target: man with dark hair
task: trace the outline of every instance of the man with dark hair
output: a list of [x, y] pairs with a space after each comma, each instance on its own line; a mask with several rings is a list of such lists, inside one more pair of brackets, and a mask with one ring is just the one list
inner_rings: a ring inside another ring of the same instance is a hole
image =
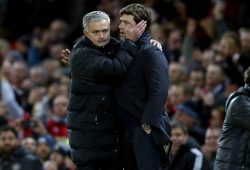
[[[131, 4], [120, 9], [120, 17], [121, 23], [119, 26], [121, 39], [127, 39], [127, 29], [134, 26], [142, 20], [147, 21], [147, 26], [144, 32], [135, 43], [137, 47], [137, 52], [124, 79], [122, 85], [117, 90], [116, 94], [118, 106], [118, 118], [120, 122], [123, 134], [122, 137], [122, 148], [124, 151], [123, 160], [125, 170], [132, 170], [136, 169], [143, 170], [159, 170], [163, 168], [163, 166], [169, 166], [168, 157], [168, 152], [170, 149], [170, 144], [171, 142], [169, 136], [171, 130], [168, 118], [164, 111], [164, 104], [167, 100], [168, 88], [168, 63], [162, 51], [157, 48], [150, 43], [151, 37], [148, 32], [148, 28], [151, 22], [151, 15], [148, 9], [144, 6], [140, 4]], [[166, 152], [162, 152], [164, 148]]]
[[250, 133], [250, 78], [250, 67], [245, 71], [244, 78], [245, 85], [241, 87], [236, 91], [231, 94], [227, 100], [225, 108], [226, 114], [220, 138], [216, 156], [215, 161], [214, 170], [230, 169], [234, 170], [239, 169], [250, 169], [250, 149], [249, 145]]
[[17, 131], [12, 127], [8, 126], [4, 126], [0, 128], [0, 169], [3, 170], [12, 170], [16, 169], [21, 170], [42, 170], [42, 165], [39, 159], [33, 155], [27, 152], [22, 148], [19, 145]]
[[171, 132], [171, 138], [173, 142], [173, 146], [171, 150], [171, 155], [172, 161], [170, 170], [204, 170], [208, 169], [210, 170], [210, 168], [205, 166], [209, 163], [205, 160], [205, 159], [200, 147], [200, 146], [196, 140], [190, 136], [189, 137], [188, 129], [186, 125], [180, 122], [176, 121], [172, 121], [171, 124], [172, 131]]
[[143, 20], [147, 22], [147, 25], [145, 30], [148, 31], [148, 30], [151, 25], [152, 18], [151, 17], [151, 12], [144, 6], [140, 4], [131, 4], [127, 6], [126, 6], [120, 10], [119, 15], [120, 13], [120, 17], [121, 16], [125, 14], [128, 15], [133, 16], [133, 19], [135, 23], [138, 23]]

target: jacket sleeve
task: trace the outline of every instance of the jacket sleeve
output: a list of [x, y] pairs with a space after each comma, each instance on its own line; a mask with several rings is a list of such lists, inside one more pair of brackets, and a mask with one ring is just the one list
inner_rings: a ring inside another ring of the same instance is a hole
[[6, 106], [7, 109], [12, 119], [21, 118], [23, 116], [24, 112], [23, 108], [20, 106], [16, 100], [15, 95], [10, 83], [6, 80], [2, 80], [1, 86], [2, 100], [5, 102]]
[[166, 101], [168, 93], [168, 65], [167, 61], [165, 57], [160, 50], [152, 48], [145, 50], [142, 55], [145, 57], [144, 62], [144, 72], [146, 84], [147, 92], [147, 101], [144, 112], [142, 117], [142, 121], [143, 123], [147, 123], [151, 125], [158, 126], [162, 115], [164, 114], [164, 105]]
[[[127, 44], [121, 44], [118, 51], [113, 58], [111, 58], [96, 50], [87, 48], [83, 48], [76, 50], [73, 53], [71, 59], [71, 70], [72, 74], [77, 73], [92, 79], [97, 82], [104, 83], [116, 82], [115, 81], [116, 79], [121, 77], [125, 75], [130, 64], [133, 58], [129, 53], [128, 51], [133, 51], [133, 44], [125, 43]], [[91, 75], [90, 77], [88, 76]]]
[[232, 123], [247, 130], [248, 131], [250, 131], [250, 110], [249, 97], [245, 95], [241, 95], [232, 100], [227, 110], [228, 114], [232, 116]]
[[121, 44], [113, 59], [107, 59], [107, 58], [101, 62], [101, 65], [100, 70], [97, 75], [97, 81], [102, 82], [108, 81], [109, 82], [116, 82], [121, 80], [127, 72], [127, 70], [130, 65], [137, 50], [137, 48], [135, 44], [132, 41], [126, 40], [121, 43]]

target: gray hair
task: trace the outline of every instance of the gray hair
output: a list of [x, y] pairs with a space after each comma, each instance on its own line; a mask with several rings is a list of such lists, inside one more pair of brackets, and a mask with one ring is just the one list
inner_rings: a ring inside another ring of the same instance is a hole
[[110, 19], [108, 15], [109, 14], [104, 13], [106, 12], [98, 11], [93, 11], [87, 14], [83, 17], [82, 24], [84, 31], [88, 32], [86, 31], [88, 31], [88, 26], [90, 21], [96, 21], [107, 20], [110, 24]]

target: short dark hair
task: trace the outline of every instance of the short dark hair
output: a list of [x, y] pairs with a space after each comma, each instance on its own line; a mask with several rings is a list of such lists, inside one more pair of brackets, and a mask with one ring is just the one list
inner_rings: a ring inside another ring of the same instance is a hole
[[249, 87], [250, 85], [250, 66], [249, 66], [244, 73], [244, 81]]
[[13, 133], [17, 139], [18, 135], [18, 134], [15, 128], [7, 125], [3, 126], [0, 128], [0, 135], [4, 132], [10, 131], [13, 132]]
[[128, 5], [121, 9], [119, 13], [120, 15], [121, 16], [125, 14], [127, 15], [131, 15], [133, 16], [136, 23], [138, 23], [142, 20], [145, 20], [147, 23], [146, 29], [147, 31], [150, 26], [152, 21], [151, 17], [151, 13], [148, 8], [147, 9], [144, 5], [140, 4], [133, 3], [133, 4]]
[[181, 129], [182, 132], [186, 135], [188, 135], [188, 130], [187, 126], [183, 123], [180, 122], [176, 120], [174, 120], [170, 122], [171, 128], [172, 129], [178, 128]]

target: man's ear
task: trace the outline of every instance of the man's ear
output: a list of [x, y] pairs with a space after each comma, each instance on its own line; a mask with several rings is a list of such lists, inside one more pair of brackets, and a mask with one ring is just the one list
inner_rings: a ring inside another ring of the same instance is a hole
[[83, 34], [86, 35], [86, 31], [83, 30]]

